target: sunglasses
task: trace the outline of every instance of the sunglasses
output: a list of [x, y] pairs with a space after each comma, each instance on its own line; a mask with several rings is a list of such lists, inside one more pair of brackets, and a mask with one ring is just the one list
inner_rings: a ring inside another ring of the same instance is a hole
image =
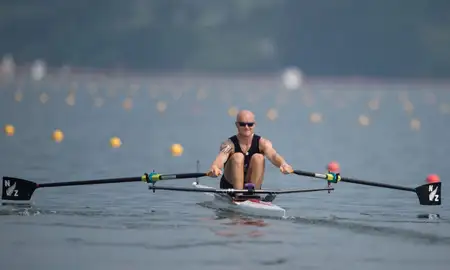
[[253, 122], [238, 122], [238, 125], [241, 127], [246, 127], [244, 126], [253, 127], [255, 123]]

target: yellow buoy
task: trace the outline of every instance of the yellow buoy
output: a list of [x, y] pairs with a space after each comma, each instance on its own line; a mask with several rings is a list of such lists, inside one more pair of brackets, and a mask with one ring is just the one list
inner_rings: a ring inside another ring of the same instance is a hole
[[133, 106], [133, 102], [131, 98], [129, 97], [125, 99], [122, 105], [125, 110], [131, 110], [132, 106]]
[[164, 112], [167, 108], [167, 103], [163, 101], [159, 101], [157, 104], [157, 109], [160, 113]]
[[72, 106], [76, 105], [75, 104], [75, 96], [74, 92], [70, 92], [66, 98], [65, 100], [67, 104], [67, 105]]
[[183, 147], [179, 144], [173, 144], [171, 147], [171, 151], [173, 156], [181, 156], [183, 152]]
[[6, 126], [5, 124], [4, 130], [7, 136], [13, 136], [15, 132], [15, 130], [14, 126], [7, 124]]
[[52, 139], [56, 142], [58, 143], [62, 141], [64, 137], [64, 135], [62, 131], [58, 129], [56, 129], [53, 133], [52, 135]]
[[238, 109], [237, 108], [233, 106], [234, 107], [230, 107], [228, 110], [228, 115], [232, 117], [236, 117], [237, 113], [238, 113]]
[[322, 114], [318, 113], [314, 113], [310, 114], [310, 115], [309, 119], [311, 123], [318, 123], [322, 122], [323, 119]]
[[110, 140], [110, 143], [111, 147], [115, 148], [119, 148], [120, 147], [122, 143], [120, 139], [121, 138], [116, 137], [112, 137]]
[[420, 130], [421, 126], [421, 124], [420, 120], [416, 119], [412, 119], [410, 122], [410, 126], [412, 130]]
[[370, 120], [368, 116], [362, 115], [360, 115], [358, 119], [360, 125], [364, 126], [368, 126], [370, 124]]
[[21, 102], [23, 98], [23, 94], [21, 90], [17, 90], [14, 95], [14, 99], [18, 102]]
[[269, 109], [266, 115], [268, 119], [273, 121], [278, 118], [278, 111], [276, 109], [272, 108], [270, 109]]

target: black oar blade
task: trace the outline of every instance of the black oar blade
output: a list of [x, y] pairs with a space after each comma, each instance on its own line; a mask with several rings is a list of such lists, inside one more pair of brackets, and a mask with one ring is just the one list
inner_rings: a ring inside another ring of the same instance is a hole
[[3, 177], [2, 200], [17, 201], [26, 201], [30, 200], [33, 193], [38, 187], [36, 183], [26, 180], [18, 178], [10, 177]]
[[439, 183], [435, 183], [425, 184], [415, 188], [416, 193], [419, 199], [420, 204], [423, 205], [441, 205], [441, 182], [437, 182]]

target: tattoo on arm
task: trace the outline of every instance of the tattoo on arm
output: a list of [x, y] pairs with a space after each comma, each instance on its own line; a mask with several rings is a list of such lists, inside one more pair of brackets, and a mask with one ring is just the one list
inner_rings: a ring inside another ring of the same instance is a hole
[[233, 145], [228, 141], [226, 141], [222, 143], [220, 147], [220, 152], [224, 153], [225, 154], [229, 154], [231, 153], [233, 149]]
[[213, 163], [214, 164], [219, 167], [222, 167], [224, 163], [225, 163], [229, 156], [232, 152], [234, 148], [233, 145], [230, 141], [226, 141], [222, 143], [220, 147], [220, 151], [215, 160]]

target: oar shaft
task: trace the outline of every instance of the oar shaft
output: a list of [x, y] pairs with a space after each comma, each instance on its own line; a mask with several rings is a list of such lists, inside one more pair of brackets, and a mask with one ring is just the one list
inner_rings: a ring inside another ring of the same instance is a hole
[[[87, 180], [75, 181], [59, 182], [51, 183], [47, 183], [37, 184], [37, 188], [52, 187], [75, 186], [83, 185], [106, 184], [114, 183], [137, 182], [141, 182], [139, 181], [147, 182], [147, 175], [143, 175], [145, 176], [135, 177], [114, 178], [108, 179]], [[148, 174], [149, 182], [153, 181], [164, 180], [178, 179], [191, 178], [202, 177], [207, 175], [204, 173], [183, 173], [179, 174]]]
[[400, 190], [406, 191], [415, 192], [415, 189], [413, 188], [395, 185], [389, 184], [372, 182], [361, 180], [343, 177], [342, 179], [341, 177], [341, 181], [345, 182], [358, 184], [371, 186], [387, 188], [391, 189]]
[[104, 184], [116, 183], [135, 182], [146, 181], [145, 177], [126, 177], [124, 178], [100, 179], [96, 180], [91, 180], [73, 181], [61, 182], [49, 183], [37, 184], [37, 188], [52, 187], [75, 186], [82, 185]]
[[[364, 185], [379, 187], [405, 191], [416, 192], [414, 188], [407, 187], [395, 185], [380, 183], [362, 180], [352, 178], [342, 177], [341, 178], [340, 182], [345, 182]], [[304, 171], [299, 170], [295, 170], [294, 172], [295, 174], [310, 177], [323, 179], [327, 179], [327, 175], [325, 174], [315, 173]]]
[[[170, 174], [158, 175], [160, 174], [152, 175], [155, 177], [159, 180], [167, 180], [176, 179], [195, 178], [207, 176], [206, 173], [182, 173], [180, 174]], [[151, 178], [151, 175], [149, 175], [150, 176]]]

